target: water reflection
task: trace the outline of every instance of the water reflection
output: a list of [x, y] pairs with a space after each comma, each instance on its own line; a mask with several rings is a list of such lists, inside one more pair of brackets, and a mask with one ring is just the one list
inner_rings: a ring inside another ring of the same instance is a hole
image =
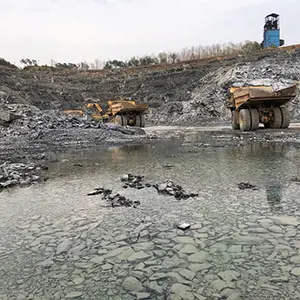
[[277, 181], [273, 181], [275, 182], [270, 182], [266, 187], [266, 191], [267, 201], [272, 212], [277, 212], [282, 210], [282, 203], [281, 205], [282, 197], [282, 191], [283, 187], [281, 183]]

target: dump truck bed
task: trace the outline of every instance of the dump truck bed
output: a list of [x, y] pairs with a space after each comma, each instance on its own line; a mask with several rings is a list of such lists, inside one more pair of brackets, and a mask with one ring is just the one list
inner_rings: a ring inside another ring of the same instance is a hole
[[125, 101], [121, 102], [115, 101], [113, 102], [109, 102], [109, 104], [112, 114], [114, 115], [117, 113], [133, 112], [141, 114], [145, 112], [148, 108], [148, 104], [138, 104], [133, 101]]
[[245, 107], [251, 107], [255, 108], [260, 107], [266, 105], [270, 105], [271, 103], [275, 106], [280, 106], [285, 104], [291, 100], [296, 96], [296, 89], [297, 85], [293, 85], [286, 88], [274, 91], [272, 87], [268, 86], [254, 86], [240, 87], [236, 88], [236, 87], [230, 89], [231, 96], [229, 100], [229, 106], [233, 107], [237, 110], [241, 109]]

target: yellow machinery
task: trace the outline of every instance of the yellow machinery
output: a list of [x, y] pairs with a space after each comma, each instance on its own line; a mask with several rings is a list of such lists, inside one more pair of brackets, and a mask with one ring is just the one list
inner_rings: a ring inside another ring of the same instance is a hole
[[288, 128], [290, 123], [290, 117], [288, 109], [285, 105], [296, 96], [296, 91], [297, 85], [291, 85], [289, 87], [275, 91], [271, 86], [257, 86], [233, 87], [229, 89], [229, 98], [227, 102], [227, 106], [231, 111], [232, 128], [235, 130], [248, 131], [258, 129], [259, 123], [263, 123], [266, 128]]
[[117, 123], [123, 126], [127, 126], [128, 125], [132, 126], [145, 127], [145, 113], [147, 112], [148, 106], [147, 104], [138, 104], [134, 101], [124, 100], [111, 100], [107, 102], [107, 104], [102, 107], [97, 103], [87, 103], [85, 111], [81, 110], [65, 110], [64, 113], [75, 115], [81, 117], [86, 117], [94, 120], [100, 122], [112, 122]]

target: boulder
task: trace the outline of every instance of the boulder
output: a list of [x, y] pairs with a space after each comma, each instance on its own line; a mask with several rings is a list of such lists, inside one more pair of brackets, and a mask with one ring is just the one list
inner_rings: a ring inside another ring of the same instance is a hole
[[12, 122], [18, 118], [17, 115], [14, 114], [8, 111], [7, 111], [0, 109], [0, 125], [6, 125]]

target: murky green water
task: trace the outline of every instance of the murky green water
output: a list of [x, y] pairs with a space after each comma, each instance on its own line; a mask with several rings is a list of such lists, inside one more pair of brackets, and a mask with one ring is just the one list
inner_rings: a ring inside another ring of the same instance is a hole
[[[291, 177], [300, 176], [299, 163], [300, 154], [296, 149], [268, 144], [254, 144], [246, 147], [232, 148], [194, 147], [195, 136], [189, 136], [182, 140], [165, 141], [155, 144], [105, 149], [92, 149], [53, 155], [49, 171], [50, 180], [45, 184], [0, 193], [0, 299], [232, 299], [300, 299], [300, 185], [291, 181]], [[153, 187], [139, 190], [123, 189], [119, 177], [124, 173], [140, 174], [145, 176], [145, 182], [157, 183], [168, 178], [184, 187], [186, 191], [200, 193], [198, 198], [178, 201], [169, 196], [159, 195]], [[95, 188], [101, 186], [112, 189], [133, 200], [141, 200], [139, 208], [109, 208], [101, 196], [89, 197], [85, 195]], [[248, 182], [257, 186], [258, 190], [238, 190], [238, 182]], [[176, 225], [183, 222], [191, 223], [191, 229], [184, 232], [177, 229]]]

